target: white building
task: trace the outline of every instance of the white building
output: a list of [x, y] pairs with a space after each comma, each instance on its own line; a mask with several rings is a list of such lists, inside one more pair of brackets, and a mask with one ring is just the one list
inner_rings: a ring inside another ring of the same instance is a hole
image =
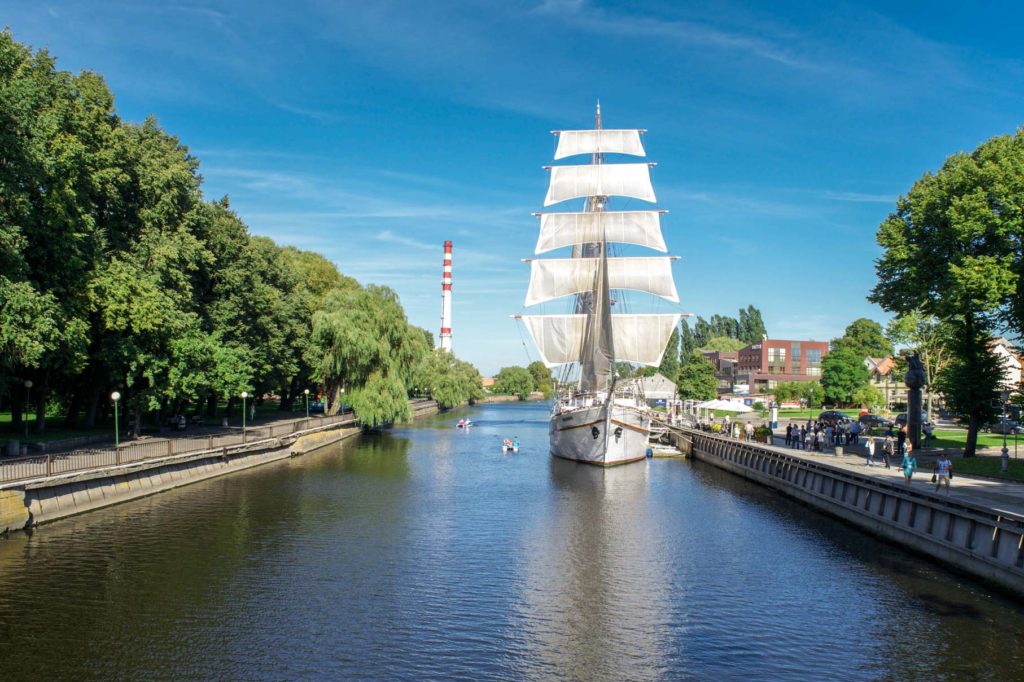
[[999, 337], [990, 343], [990, 352], [1003, 359], [1003, 379], [1001, 389], [1013, 392], [1020, 392], [1022, 377], [1022, 364], [1016, 348], [1005, 338]]

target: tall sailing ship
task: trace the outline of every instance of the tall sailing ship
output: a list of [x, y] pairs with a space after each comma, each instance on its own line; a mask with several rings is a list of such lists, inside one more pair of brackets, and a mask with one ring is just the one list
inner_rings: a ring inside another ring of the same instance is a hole
[[659, 210], [611, 210], [613, 196], [655, 204], [656, 200], [650, 177], [651, 163], [605, 163], [605, 154], [646, 157], [639, 130], [602, 129], [599, 103], [594, 130], [553, 131], [558, 137], [555, 161], [588, 154], [592, 160], [588, 165], [552, 165], [544, 208], [569, 201], [583, 200], [580, 212], [539, 212], [540, 230], [535, 255], [571, 246], [570, 258], [529, 259], [531, 274], [525, 307], [572, 296], [571, 313], [520, 315], [544, 362], [550, 368], [562, 366], [567, 381], [554, 399], [549, 430], [552, 455], [606, 467], [644, 459], [652, 422], [637, 381], [617, 379], [617, 363], [658, 366], [680, 314], [627, 313], [625, 290], [641, 291], [678, 304], [678, 297], [671, 270], [672, 257], [616, 257], [620, 245], [634, 245], [666, 253]]

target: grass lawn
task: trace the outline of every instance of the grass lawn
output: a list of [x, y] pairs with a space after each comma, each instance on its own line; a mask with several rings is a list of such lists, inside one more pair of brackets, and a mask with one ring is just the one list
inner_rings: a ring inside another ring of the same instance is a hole
[[[953, 448], [963, 448], [966, 441], [967, 430], [956, 430], [936, 429], [933, 434], [937, 437], [928, 443], [928, 447]], [[1003, 443], [1003, 434], [978, 433], [978, 447], [996, 447], [1001, 448]], [[1007, 435], [1007, 446], [1013, 458], [1015, 435]], [[1024, 455], [1024, 438], [1016, 436], [1019, 441], [1018, 447]]]
[[[816, 420], [818, 416], [824, 411], [824, 408], [806, 408], [802, 409], [779, 409], [779, 418], [780, 422], [786, 420], [801, 420], [805, 421], [809, 418]], [[839, 410], [851, 418], [856, 419], [859, 415], [860, 409], [854, 409], [850, 410]]]
[[1001, 458], [990, 456], [978, 456], [971, 458], [957, 458], [953, 464], [954, 477], [957, 473], [970, 474], [976, 474], [1020, 482], [1024, 482], [1024, 460], [1013, 460], [1011, 450], [1011, 457], [1006, 475], [1001, 472]]

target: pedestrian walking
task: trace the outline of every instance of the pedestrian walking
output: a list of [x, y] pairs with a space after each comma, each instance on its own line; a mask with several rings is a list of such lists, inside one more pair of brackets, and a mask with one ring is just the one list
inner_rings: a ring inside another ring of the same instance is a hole
[[950, 488], [950, 481], [952, 477], [952, 462], [944, 452], [936, 463], [937, 473], [937, 479], [935, 489], [936, 493], [941, 486], [945, 485], [946, 493], [949, 496]]
[[899, 450], [899, 454], [902, 455], [904, 454], [906, 450], [907, 436], [906, 425], [900, 427], [897, 433], [897, 442]]
[[912, 448], [908, 448], [906, 452], [903, 456], [901, 467], [902, 467], [906, 485], [910, 485], [912, 477], [917, 468], [917, 463], [912, 451]]
[[891, 469], [890, 460], [893, 450], [893, 443], [891, 435], [887, 435], [881, 445], [881, 452], [883, 461], [886, 469]]
[[754, 428], [752, 422], [747, 422], [744, 428], [745, 435], [745, 439], [748, 443], [753, 441]]
[[869, 435], [866, 442], [867, 462], [867, 466], [873, 466], [873, 460], [875, 449], [875, 441], [873, 436]]
[[788, 447], [792, 445], [792, 424], [787, 425], [785, 433], [785, 445]]

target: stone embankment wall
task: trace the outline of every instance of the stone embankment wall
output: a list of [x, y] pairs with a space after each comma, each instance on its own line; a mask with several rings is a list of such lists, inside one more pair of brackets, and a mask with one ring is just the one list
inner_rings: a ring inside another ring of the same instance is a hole
[[[360, 433], [361, 429], [349, 421], [314, 428], [281, 437], [250, 443], [139, 461], [0, 485], [0, 534], [96, 509], [294, 456], [302, 455]], [[410, 401], [414, 418], [438, 413], [439, 409], [435, 400], [419, 399]]]
[[361, 429], [349, 422], [331, 424], [286, 436], [252, 443], [99, 468], [8, 484], [0, 485], [0, 533], [20, 529], [130, 500], [305, 453], [360, 433]]
[[810, 506], [847, 521], [876, 535], [922, 553], [1014, 592], [1024, 595], [1024, 517], [932, 494], [825, 464], [772, 450], [767, 448], [697, 431], [684, 430], [676, 434], [677, 442], [699, 460], [775, 489]]

